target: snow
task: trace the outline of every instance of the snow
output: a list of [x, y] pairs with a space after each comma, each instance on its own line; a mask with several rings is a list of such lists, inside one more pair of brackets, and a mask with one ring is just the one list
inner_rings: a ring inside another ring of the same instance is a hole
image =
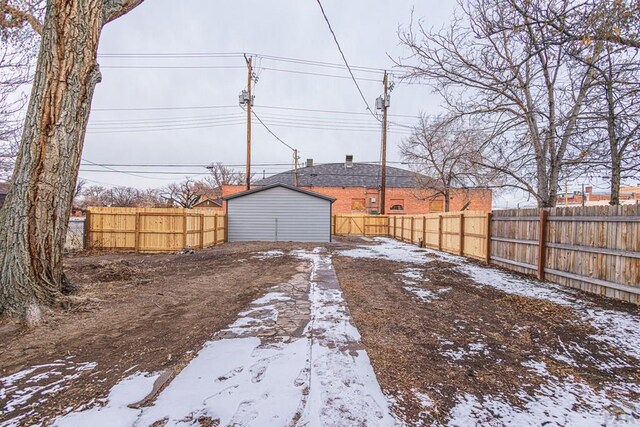
[[[11, 375], [0, 378], [0, 399], [5, 405], [0, 415], [9, 415], [14, 411], [25, 408], [37, 402], [45, 402], [49, 394], [55, 393], [70, 386], [70, 382], [87, 372], [95, 369], [96, 364], [92, 362], [86, 362], [78, 363], [74, 362], [72, 356], [65, 359], [57, 360], [53, 363], [37, 365]], [[19, 421], [34, 411], [28, 411], [20, 417], [14, 417], [6, 422], [0, 422], [0, 426], [7, 426], [20, 425]]]
[[640, 361], [640, 316], [633, 315], [625, 312], [601, 308], [580, 298], [573, 289], [556, 284], [525, 279], [494, 268], [481, 266], [468, 262], [465, 258], [441, 252], [425, 249], [418, 249], [414, 246], [388, 238], [376, 237], [375, 241], [380, 244], [373, 246], [362, 246], [356, 249], [341, 251], [339, 254], [359, 258], [387, 259], [395, 261], [421, 265], [427, 262], [433, 261], [436, 257], [457, 264], [456, 270], [468, 276], [480, 285], [493, 287], [507, 293], [528, 297], [547, 300], [572, 309], [581, 317], [601, 332], [593, 337], [616, 347]]
[[[546, 425], [615, 426], [640, 425], [640, 404], [631, 400], [630, 393], [640, 393], [640, 385], [614, 379], [598, 391], [572, 377], [559, 378], [549, 373], [544, 362], [530, 361], [524, 365], [543, 380], [543, 384], [532, 392], [518, 391], [515, 396], [522, 404], [512, 405], [504, 396], [487, 395], [479, 397], [465, 393], [458, 395], [457, 403], [451, 412], [448, 426], [502, 425], [535, 426]], [[634, 358], [640, 363], [640, 317], [626, 312], [602, 308], [591, 302], [580, 298], [574, 290], [550, 283], [524, 279], [497, 269], [474, 264], [461, 257], [424, 249], [418, 250], [413, 246], [387, 238], [376, 238], [378, 246], [363, 246], [357, 249], [342, 251], [341, 254], [358, 258], [385, 259], [421, 266], [437, 257], [455, 264], [455, 269], [469, 277], [480, 286], [489, 286], [507, 293], [550, 301], [569, 308], [598, 331], [594, 338], [608, 344]], [[404, 287], [424, 301], [432, 300], [434, 293], [417, 286], [418, 281], [425, 281], [414, 267], [401, 270], [397, 273], [403, 277]], [[482, 341], [476, 341], [463, 348], [445, 348], [440, 352], [455, 362], [475, 354], [488, 355], [488, 349]], [[576, 363], [570, 354], [587, 354], [588, 350], [582, 348], [576, 343], [565, 345], [561, 343], [565, 353], [549, 355], [574, 367]], [[598, 367], [606, 371], [621, 367], [634, 368], [611, 353], [607, 361], [598, 361]], [[430, 406], [430, 401], [427, 395], [422, 406], [428, 413]], [[465, 323], [461, 321], [454, 324], [458, 330], [466, 330]], [[440, 340], [445, 347], [453, 346], [452, 341]]]
[[523, 402], [522, 407], [513, 406], [500, 396], [483, 396], [481, 400], [474, 396], [466, 393], [459, 396], [458, 402], [450, 414], [449, 426], [502, 425], [533, 426], [545, 425], [558, 426], [591, 426], [595, 427], [605, 425], [638, 425], [638, 419], [631, 414], [638, 408], [631, 408], [617, 404], [608, 399], [604, 391], [597, 392], [587, 385], [576, 381], [571, 377], [561, 379], [548, 373], [545, 363], [533, 361], [523, 364], [547, 380], [532, 396], [522, 390], [516, 393], [516, 397]]
[[154, 375], [137, 373], [128, 377], [113, 387], [107, 399], [107, 404], [103, 407], [97, 407], [91, 411], [71, 413], [64, 417], [64, 425], [75, 426], [109, 427], [114, 425], [114, 420], [117, 420], [118, 425], [123, 425], [132, 426], [136, 422], [138, 411], [128, 408], [127, 405], [142, 400], [151, 390], [154, 382], [159, 375]]
[[[359, 340], [361, 336], [353, 324], [333, 270], [330, 256], [318, 249], [311, 252], [299, 250], [292, 254], [309, 266], [305, 286], [310, 319], [299, 337], [287, 336], [277, 329], [275, 323], [289, 321], [288, 307], [295, 303], [296, 278], [254, 301], [249, 309], [240, 314], [238, 319], [204, 346], [195, 357], [160, 394], [151, 406], [137, 410], [125, 406], [140, 399], [151, 390], [153, 376], [138, 374], [126, 379], [112, 389], [106, 405], [70, 414], [56, 420], [55, 426], [107, 425], [111, 426], [150, 425], [159, 420], [167, 420], [167, 425], [186, 425], [202, 416], [220, 420], [221, 426], [234, 425], [267, 427], [288, 425], [323, 426], [343, 426], [347, 418], [352, 425], [383, 426], [398, 425], [390, 414], [387, 401], [378, 384], [369, 359]], [[268, 341], [261, 337], [262, 333], [272, 336]]]
[[434, 254], [434, 252], [426, 249], [422, 249], [406, 244], [401, 243], [389, 238], [385, 238], [375, 237], [375, 241], [378, 245], [364, 246], [353, 249], [338, 251], [338, 254], [354, 258], [374, 258], [390, 260], [391, 261], [404, 262], [416, 264], [423, 264], [435, 259], [428, 256]]
[[284, 251], [278, 250], [272, 250], [268, 251], [257, 252], [251, 256], [251, 258], [258, 259], [262, 260], [270, 258], [276, 258], [285, 255]]

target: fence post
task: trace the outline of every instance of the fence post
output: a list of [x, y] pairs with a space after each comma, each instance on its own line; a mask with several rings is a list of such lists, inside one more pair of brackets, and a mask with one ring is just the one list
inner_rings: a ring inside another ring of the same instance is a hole
[[183, 248], [186, 248], [187, 246], [187, 215], [186, 211], [183, 211]]
[[397, 240], [397, 216], [394, 216], [393, 219], [393, 238], [396, 238]]
[[224, 242], [228, 242], [228, 237], [229, 233], [228, 226], [228, 214], [225, 214], [224, 217]]
[[334, 214], [332, 217], [332, 234], [335, 235], [336, 235], [336, 227], [337, 215]]
[[136, 253], [138, 253], [140, 249], [140, 212], [136, 212], [135, 221], [135, 238], [134, 249]]
[[539, 228], [538, 249], [538, 280], [545, 280], [545, 271], [544, 271], [546, 263], [546, 233], [547, 223], [548, 211], [542, 209], [540, 212]]
[[491, 253], [491, 225], [492, 213], [488, 211], [487, 216], [487, 222], [486, 243], [486, 263], [490, 265]]
[[218, 218], [217, 213], [214, 213], [214, 230], [213, 228], [214, 236], [214, 240], [213, 238], [214, 245], [217, 245], [218, 243]]
[[423, 247], [426, 247], [426, 223], [427, 219], [425, 214], [423, 217], [423, 231], [422, 235]]
[[438, 217], [438, 250], [441, 251], [442, 251], [442, 221], [443, 219], [442, 214], [439, 214]]
[[410, 233], [410, 243], [413, 244], [414, 244], [414, 233], [415, 217], [412, 216], [411, 218]]
[[464, 227], [464, 213], [463, 211], [460, 215], [460, 225], [459, 229], [460, 233], [459, 252], [459, 256], [464, 256], [464, 232], [465, 234]]
[[84, 231], [84, 239], [83, 246], [85, 250], [90, 249], [91, 245], [91, 220], [90, 222], [91, 215], [90, 211], [87, 209], [85, 214]]
[[405, 216], [403, 216], [401, 222], [401, 241], [406, 242], [405, 237]]
[[200, 215], [200, 247], [201, 249], [204, 248], [204, 229], [205, 214], [203, 213], [201, 214]]

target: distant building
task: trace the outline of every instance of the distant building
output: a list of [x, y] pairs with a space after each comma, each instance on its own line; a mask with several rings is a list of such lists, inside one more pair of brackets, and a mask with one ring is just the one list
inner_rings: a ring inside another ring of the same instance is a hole
[[204, 195], [200, 197], [199, 202], [192, 207], [195, 209], [202, 209], [218, 211], [223, 211], [223, 200], [218, 197], [213, 197]]
[[[333, 213], [348, 214], [371, 214], [380, 212], [380, 181], [381, 165], [354, 162], [350, 155], [344, 163], [337, 163], [314, 165], [312, 160], [308, 160], [306, 166], [298, 170], [298, 188], [313, 191], [335, 199], [333, 206]], [[443, 212], [445, 207], [444, 198], [420, 187], [419, 182], [424, 176], [407, 170], [394, 167], [387, 167], [386, 180], [386, 199], [385, 208], [386, 214], [422, 214], [432, 212]], [[492, 207], [492, 193], [490, 189], [480, 188], [452, 189], [450, 200], [450, 210], [454, 211], [463, 209], [489, 211]], [[251, 188], [255, 188], [276, 184], [294, 185], [294, 171], [290, 170], [255, 182]], [[247, 187], [226, 185], [223, 188], [223, 197], [243, 191]]]
[[2, 207], [8, 193], [9, 189], [10, 186], [8, 182], [0, 182], [0, 207]]
[[[586, 186], [584, 189], [584, 196], [581, 191], [577, 191], [566, 194], [562, 193], [557, 196], [556, 204], [560, 207], [565, 206], [600, 206], [609, 205], [611, 198], [611, 194], [607, 192], [595, 193], [592, 186]], [[640, 186], [621, 186], [619, 199], [620, 201], [620, 205], [627, 205], [640, 204]]]

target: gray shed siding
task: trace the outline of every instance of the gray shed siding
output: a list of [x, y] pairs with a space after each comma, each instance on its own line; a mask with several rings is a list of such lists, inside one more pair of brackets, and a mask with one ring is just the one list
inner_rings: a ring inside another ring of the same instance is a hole
[[228, 241], [285, 241], [308, 242], [330, 242], [331, 206], [331, 201], [281, 187], [276, 187], [262, 191], [231, 199], [227, 201]]

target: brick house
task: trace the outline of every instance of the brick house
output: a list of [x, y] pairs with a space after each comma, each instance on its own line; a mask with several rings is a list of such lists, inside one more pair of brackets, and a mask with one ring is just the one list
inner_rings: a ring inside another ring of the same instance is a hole
[[[306, 166], [298, 170], [298, 186], [336, 199], [333, 205], [333, 213], [346, 214], [367, 214], [380, 212], [379, 198], [380, 165], [351, 162], [314, 165], [309, 159]], [[386, 214], [419, 214], [444, 211], [444, 198], [440, 195], [436, 195], [431, 191], [419, 188], [417, 184], [419, 175], [408, 170], [387, 166], [386, 193]], [[463, 209], [489, 211], [492, 207], [492, 193], [490, 189], [480, 188], [454, 189], [450, 198], [450, 210], [454, 211]], [[252, 185], [256, 187], [278, 183], [294, 185], [294, 171], [286, 171], [258, 181]], [[224, 185], [223, 197], [246, 190], [244, 186]]]
[[[586, 186], [584, 189], [584, 194], [580, 191], [576, 191], [566, 194], [562, 193], [557, 195], [556, 203], [558, 207], [567, 206], [580, 206], [584, 204], [584, 206], [602, 206], [609, 205], [611, 198], [611, 193], [595, 193], [592, 186]], [[640, 204], [640, 186], [621, 186], [620, 188], [619, 201], [620, 205], [627, 205]]]

